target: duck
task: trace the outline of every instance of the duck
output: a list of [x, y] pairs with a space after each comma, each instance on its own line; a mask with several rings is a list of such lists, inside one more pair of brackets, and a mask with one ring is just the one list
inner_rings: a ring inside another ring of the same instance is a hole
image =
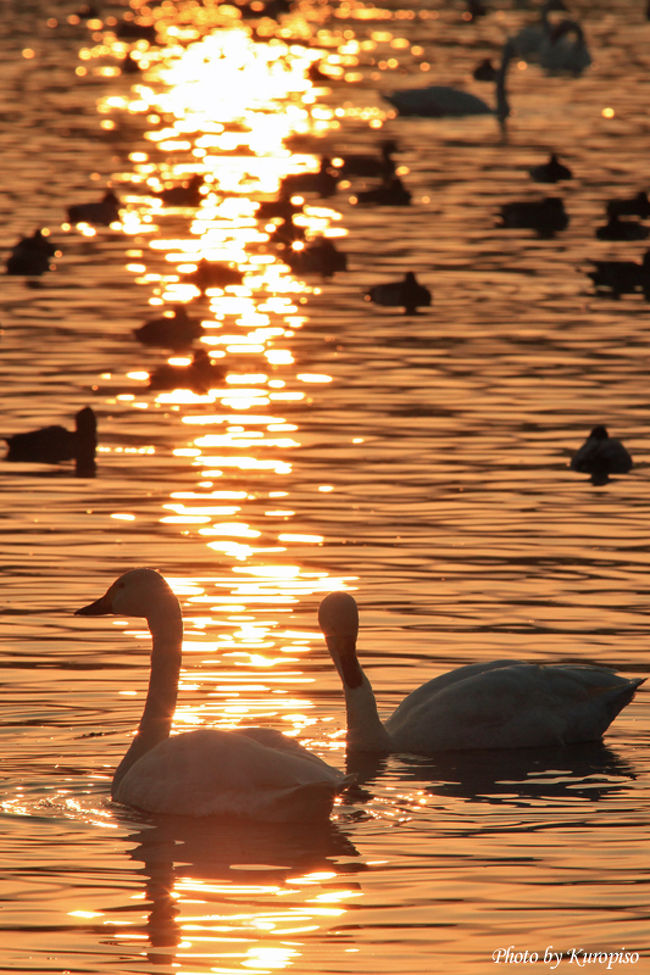
[[347, 255], [337, 250], [333, 242], [327, 238], [320, 236], [300, 248], [290, 249], [283, 253], [283, 259], [296, 273], [308, 273], [312, 272], [319, 273], [325, 277], [331, 277], [335, 272], [347, 269]]
[[199, 206], [203, 198], [201, 190], [204, 184], [203, 176], [195, 174], [188, 180], [179, 184], [166, 187], [155, 195], [169, 206], [188, 207], [195, 207]]
[[636, 216], [642, 219], [650, 217], [650, 199], [645, 191], [640, 191], [632, 197], [611, 200], [607, 202], [606, 208], [609, 216]]
[[620, 440], [610, 437], [606, 427], [602, 425], [596, 425], [592, 430], [583, 444], [571, 459], [570, 466], [573, 471], [591, 474], [592, 483], [600, 485], [606, 483], [610, 474], [628, 473], [633, 468], [633, 461], [631, 456]]
[[88, 476], [94, 474], [97, 439], [97, 422], [95, 413], [91, 407], [86, 406], [75, 413], [75, 430], [69, 430], [59, 425], [52, 425], [35, 430], [10, 436], [5, 439], [8, 446], [6, 461], [56, 464], [69, 460], [75, 460], [77, 475]]
[[597, 294], [610, 294], [617, 299], [622, 295], [643, 291], [646, 297], [650, 296], [650, 250], [646, 250], [641, 262], [625, 260], [591, 260], [595, 270], [586, 273], [592, 279]]
[[333, 166], [329, 156], [321, 156], [319, 170], [315, 172], [300, 173], [287, 175], [282, 179], [280, 187], [280, 197], [289, 198], [294, 195], [305, 193], [314, 193], [321, 197], [325, 198], [333, 195], [337, 188], [339, 180], [339, 173]]
[[535, 748], [557, 747], [599, 740], [615, 717], [632, 699], [643, 678], [624, 679], [605, 667], [573, 664], [543, 665], [508, 659], [465, 665], [430, 680], [408, 694], [388, 719], [380, 721], [373, 689], [359, 662], [356, 649], [359, 624], [358, 604], [348, 591], [330, 592], [319, 605], [318, 620], [330, 653], [343, 684], [347, 714], [347, 744], [349, 751], [430, 755], [453, 750]]
[[365, 295], [366, 300], [385, 307], [403, 307], [405, 314], [415, 314], [419, 307], [427, 307], [431, 305], [432, 298], [430, 290], [418, 282], [414, 271], [408, 271], [401, 280], [375, 285], [368, 290]]
[[14, 245], [6, 263], [6, 272], [11, 275], [19, 275], [38, 276], [51, 268], [51, 259], [57, 252], [55, 245], [50, 241], [48, 235], [38, 228], [31, 236], [22, 238]]
[[109, 189], [100, 201], [73, 205], [67, 208], [68, 219], [71, 224], [86, 223], [93, 225], [108, 226], [119, 219], [120, 202], [116, 194]]
[[348, 777], [290, 738], [270, 728], [258, 727], [224, 730], [206, 727], [175, 735], [169, 735], [176, 705], [182, 656], [183, 622], [180, 603], [163, 575], [151, 568], [134, 568], [121, 575], [100, 598], [76, 611], [76, 616], [89, 617], [108, 615], [146, 618], [152, 640], [151, 668], [148, 693], [136, 735], [113, 775], [110, 793], [113, 801], [153, 814], [199, 817], [224, 815], [272, 821], [299, 821], [329, 818], [335, 796], [347, 785]]
[[482, 99], [465, 91], [445, 86], [430, 86], [422, 88], [398, 90], [381, 96], [395, 108], [400, 116], [417, 116], [434, 118], [471, 116], [489, 114], [494, 114], [503, 128], [510, 111], [506, 90], [506, 77], [509, 64], [515, 54], [513, 43], [509, 38], [503, 46], [501, 62], [495, 78], [496, 104], [494, 108], [489, 105]]
[[504, 228], [519, 228], [535, 230], [540, 237], [551, 237], [557, 232], [564, 230], [568, 226], [569, 218], [564, 207], [563, 201], [557, 197], [547, 197], [538, 201], [515, 201], [502, 205], [500, 212], [501, 223], [498, 225]]
[[189, 316], [184, 305], [175, 305], [171, 312], [147, 321], [133, 331], [135, 336], [142, 344], [167, 348], [173, 351], [181, 351], [190, 347], [194, 341], [204, 334], [203, 326], [197, 319]]
[[205, 394], [216, 384], [223, 382], [227, 372], [226, 367], [219, 363], [213, 363], [205, 349], [199, 349], [194, 354], [191, 362], [187, 365], [177, 365], [166, 363], [153, 370], [149, 378], [149, 389], [157, 391], [180, 389], [189, 389], [196, 393]]
[[555, 153], [551, 153], [546, 163], [534, 166], [529, 171], [531, 177], [535, 182], [546, 183], [553, 183], [565, 180], [569, 180], [573, 178], [573, 174], [570, 168], [561, 163], [558, 157]]
[[571, 20], [565, 20], [551, 29], [548, 35], [544, 38], [539, 50], [539, 62], [544, 71], [552, 75], [568, 74], [578, 78], [591, 64], [592, 60], [585, 37], [583, 29], [578, 22]]
[[595, 232], [595, 236], [599, 239], [608, 240], [640, 240], [647, 239], [650, 233], [649, 230], [637, 221], [633, 220], [623, 220], [616, 214], [609, 213], [607, 223], [598, 227]]
[[203, 294], [209, 288], [216, 287], [222, 289], [228, 286], [241, 284], [243, 280], [243, 273], [230, 265], [223, 262], [213, 262], [202, 258], [194, 271], [184, 275], [184, 280], [194, 284]]
[[396, 166], [393, 156], [399, 147], [397, 142], [393, 139], [384, 139], [379, 144], [379, 155], [374, 155], [363, 153], [346, 153], [334, 157], [334, 164], [338, 172], [343, 178], [356, 177], [386, 177], [394, 174]]
[[363, 205], [404, 206], [411, 204], [412, 195], [398, 175], [386, 176], [379, 186], [355, 193], [356, 203]]

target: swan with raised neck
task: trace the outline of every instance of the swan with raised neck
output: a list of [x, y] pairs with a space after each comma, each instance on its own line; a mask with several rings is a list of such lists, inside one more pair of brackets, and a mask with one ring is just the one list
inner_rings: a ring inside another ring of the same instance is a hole
[[351, 751], [431, 755], [450, 750], [554, 747], [598, 740], [621, 709], [630, 701], [643, 679], [622, 677], [603, 667], [584, 665], [540, 665], [514, 660], [500, 660], [463, 666], [430, 680], [410, 693], [387, 720], [381, 722], [372, 688], [360, 664], [356, 652], [359, 619], [356, 602], [348, 592], [332, 592], [323, 599], [319, 608], [319, 620], [328, 648], [343, 683], [347, 714], [347, 745]]

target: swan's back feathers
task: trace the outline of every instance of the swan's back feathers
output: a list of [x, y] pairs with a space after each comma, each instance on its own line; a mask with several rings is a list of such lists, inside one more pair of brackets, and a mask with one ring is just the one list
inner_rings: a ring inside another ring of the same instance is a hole
[[113, 799], [149, 812], [197, 816], [214, 815], [234, 815], [273, 820], [297, 819], [318, 814], [329, 815], [334, 797], [346, 784], [346, 777], [292, 740], [270, 729], [253, 728], [236, 731], [201, 729], [168, 738], [147, 752], [132, 765], [117, 786]]
[[617, 714], [631, 699], [642, 680], [622, 678], [607, 669], [582, 665], [555, 665], [547, 666], [515, 661], [494, 661], [487, 664], [468, 665], [434, 679], [408, 695], [385, 724], [397, 750], [428, 754], [440, 750], [479, 748], [541, 747], [550, 747], [599, 739]]
[[406, 116], [410, 115], [432, 117], [459, 116], [482, 114], [493, 114], [492, 108], [483, 100], [469, 92], [444, 86], [431, 86], [425, 88], [396, 91], [382, 97], [396, 108], [400, 114]]

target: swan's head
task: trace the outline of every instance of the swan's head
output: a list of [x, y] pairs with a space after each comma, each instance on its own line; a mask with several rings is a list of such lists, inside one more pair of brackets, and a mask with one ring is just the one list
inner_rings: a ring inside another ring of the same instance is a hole
[[341, 678], [347, 686], [353, 688], [361, 685], [363, 677], [356, 655], [356, 645], [359, 621], [357, 604], [354, 598], [347, 592], [334, 592], [327, 595], [321, 602], [318, 613], [319, 624], [324, 636], [330, 653]]
[[138, 568], [122, 574], [109, 588], [104, 595], [92, 603], [76, 611], [75, 615], [94, 616], [109, 614], [150, 618], [160, 614], [161, 609], [167, 606], [178, 606], [177, 600], [171, 589], [161, 574], [150, 568]]

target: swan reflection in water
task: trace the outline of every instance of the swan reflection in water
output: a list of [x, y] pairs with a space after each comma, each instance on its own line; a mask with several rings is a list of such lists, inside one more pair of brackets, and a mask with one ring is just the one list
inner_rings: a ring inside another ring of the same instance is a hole
[[589, 742], [570, 748], [546, 748], [519, 750], [479, 750], [441, 753], [434, 758], [410, 755], [388, 756], [357, 752], [349, 754], [346, 765], [348, 773], [355, 776], [360, 787], [355, 790], [356, 802], [370, 801], [373, 787], [389, 774], [401, 782], [424, 784], [427, 794], [455, 797], [488, 804], [528, 804], [530, 800], [560, 799], [598, 801], [626, 788], [636, 775], [633, 767], [609, 747], [600, 742]]
[[[143, 931], [151, 947], [150, 960], [168, 964], [179, 960], [187, 933], [183, 931], [182, 907], [184, 896], [192, 903], [192, 941], [201, 940], [201, 907], [205, 907], [206, 950], [216, 952], [229, 951], [228, 941], [249, 940], [257, 919], [257, 937], [283, 938], [283, 927], [295, 929], [296, 919], [318, 924], [318, 908], [313, 901], [314, 890], [326, 892], [333, 883], [340, 890], [342, 876], [366, 870], [355, 847], [337, 825], [327, 821], [316, 823], [267, 823], [208, 818], [162, 817], [129, 834], [130, 858], [143, 864], [146, 879], [145, 894], [146, 919]], [[275, 922], [266, 933], [263, 926], [265, 917], [270, 914]], [[358, 885], [345, 880], [345, 886], [357, 897]], [[219, 949], [213, 945], [215, 934], [222, 935]], [[292, 944], [299, 950], [300, 942], [292, 932]], [[341, 907], [344, 897], [336, 902]]]

